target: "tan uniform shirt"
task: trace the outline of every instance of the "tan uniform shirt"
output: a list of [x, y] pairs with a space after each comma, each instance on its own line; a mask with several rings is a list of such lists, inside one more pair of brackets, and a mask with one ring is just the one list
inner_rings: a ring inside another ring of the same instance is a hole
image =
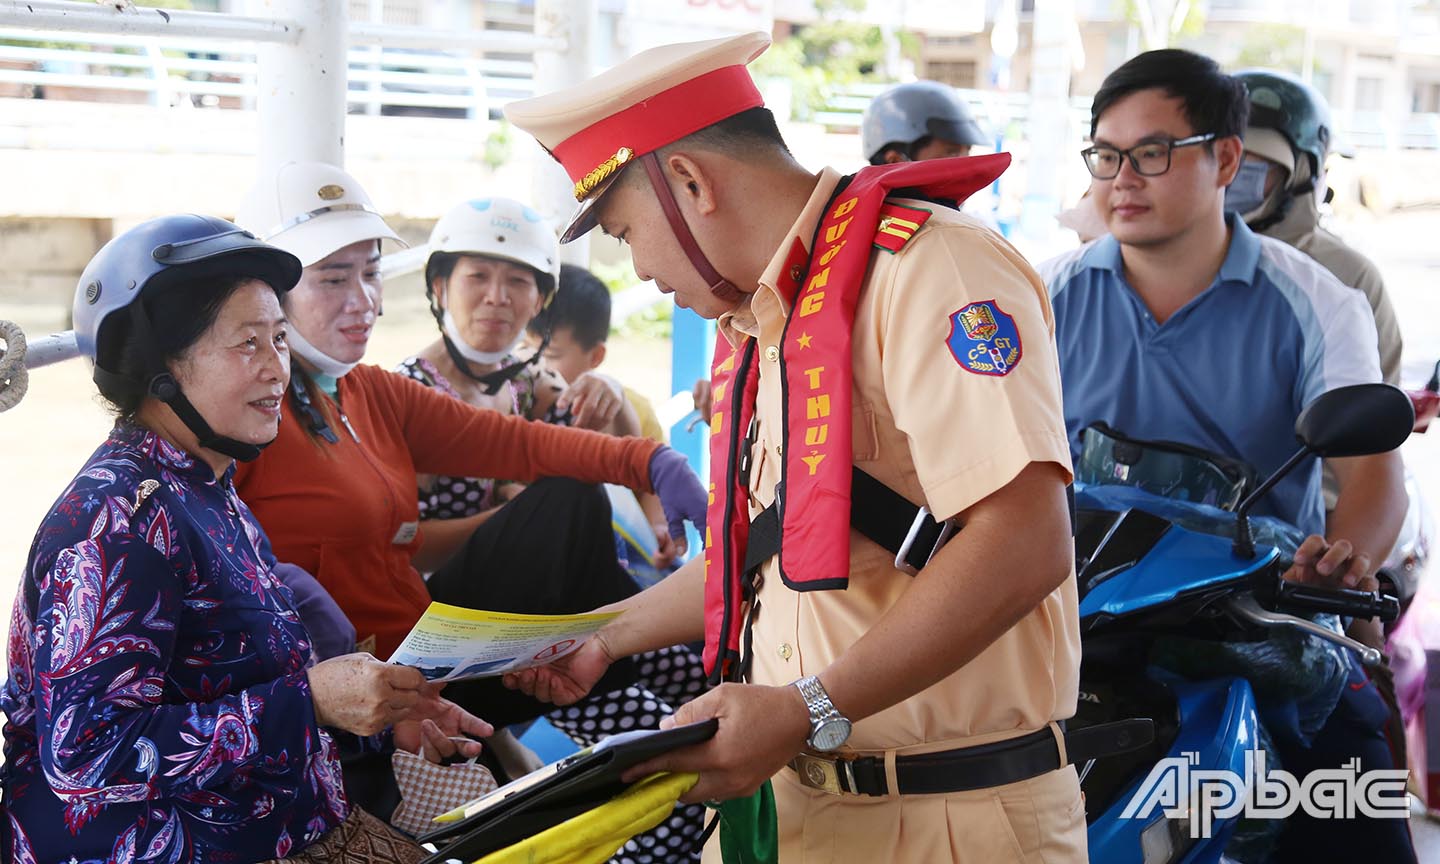
[[[1052, 315], [1044, 285], [1016, 250], [971, 218], [927, 202], [903, 202], [935, 212], [898, 252], [874, 251], [853, 328], [853, 448], [856, 465], [941, 519], [955, 515], [1006, 485], [1030, 462], [1054, 462], [1070, 473]], [[881, 798], [835, 797], [799, 786], [788, 769], [775, 778], [784, 861], [1022, 861], [1043, 853], [1048, 861], [1084, 860], [1084, 821], [1074, 772], [1068, 769], [995, 791]], [[1080, 647], [1074, 576], [971, 662], [916, 696], [856, 723], [847, 750], [906, 754], [975, 745], [1028, 733], [1075, 713]], [[783, 586], [774, 559], [766, 566], [754, 624], [752, 682], [781, 685], [823, 670], [871, 627], [910, 585], [911, 577], [894, 568], [892, 555], [851, 530], [851, 579], [847, 591], [796, 592]], [[827, 169], [747, 306], [720, 318], [720, 331], [734, 344], [747, 337], [760, 339], [759, 435], [753, 456], [750, 517], [772, 503], [781, 465], [781, 378], [775, 350], [790, 310], [775, 287], [795, 237], [808, 244], [839, 176]], [[1022, 353], [1006, 376], [984, 375], [966, 368], [948, 345], [952, 314], [977, 301], [990, 301], [1017, 323]], [[1029, 809], [1017, 817], [1000, 798], [1002, 792]], [[801, 328], [788, 338], [824, 339]], [[1024, 542], [1024, 525], [1016, 526], [1016, 542]]]

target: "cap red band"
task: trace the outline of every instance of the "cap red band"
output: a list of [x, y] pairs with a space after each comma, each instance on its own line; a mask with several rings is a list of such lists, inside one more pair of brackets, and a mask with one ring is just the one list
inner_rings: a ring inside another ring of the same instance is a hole
[[574, 182], [578, 182], [604, 162], [614, 157], [621, 147], [629, 148], [634, 157], [649, 153], [719, 121], [751, 108], [763, 105], [763, 99], [744, 65], [735, 65], [718, 69], [676, 85], [597, 122], [559, 143], [552, 151]]

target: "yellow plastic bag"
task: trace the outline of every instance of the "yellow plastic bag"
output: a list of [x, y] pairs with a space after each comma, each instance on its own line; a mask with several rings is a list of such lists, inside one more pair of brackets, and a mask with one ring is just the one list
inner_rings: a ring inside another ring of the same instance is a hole
[[475, 864], [602, 864], [610, 859], [627, 840], [660, 824], [673, 810], [678, 799], [697, 783], [698, 775], [693, 773], [657, 773], [637, 782], [608, 802], [513, 845], [493, 852], [478, 860]]

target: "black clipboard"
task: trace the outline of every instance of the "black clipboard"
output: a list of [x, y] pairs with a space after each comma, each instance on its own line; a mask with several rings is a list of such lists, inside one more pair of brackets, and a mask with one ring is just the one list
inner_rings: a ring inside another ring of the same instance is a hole
[[425, 859], [420, 864], [442, 864], [453, 859], [469, 862], [530, 837], [608, 801], [628, 787], [620, 778], [627, 770], [658, 755], [709, 740], [718, 730], [718, 721], [714, 718], [665, 730], [644, 730], [612, 736], [601, 743], [524, 776], [471, 803], [479, 810], [459, 821], [446, 824], [418, 838], [419, 842], [435, 844], [439, 850]]

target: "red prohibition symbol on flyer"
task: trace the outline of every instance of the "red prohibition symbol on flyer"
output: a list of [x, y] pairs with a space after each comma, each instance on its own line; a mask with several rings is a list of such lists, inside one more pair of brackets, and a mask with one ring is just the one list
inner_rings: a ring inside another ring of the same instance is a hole
[[553, 659], [566, 652], [577, 644], [575, 639], [566, 639], [549, 646], [538, 653], [533, 658], [538, 661], [544, 661]]

